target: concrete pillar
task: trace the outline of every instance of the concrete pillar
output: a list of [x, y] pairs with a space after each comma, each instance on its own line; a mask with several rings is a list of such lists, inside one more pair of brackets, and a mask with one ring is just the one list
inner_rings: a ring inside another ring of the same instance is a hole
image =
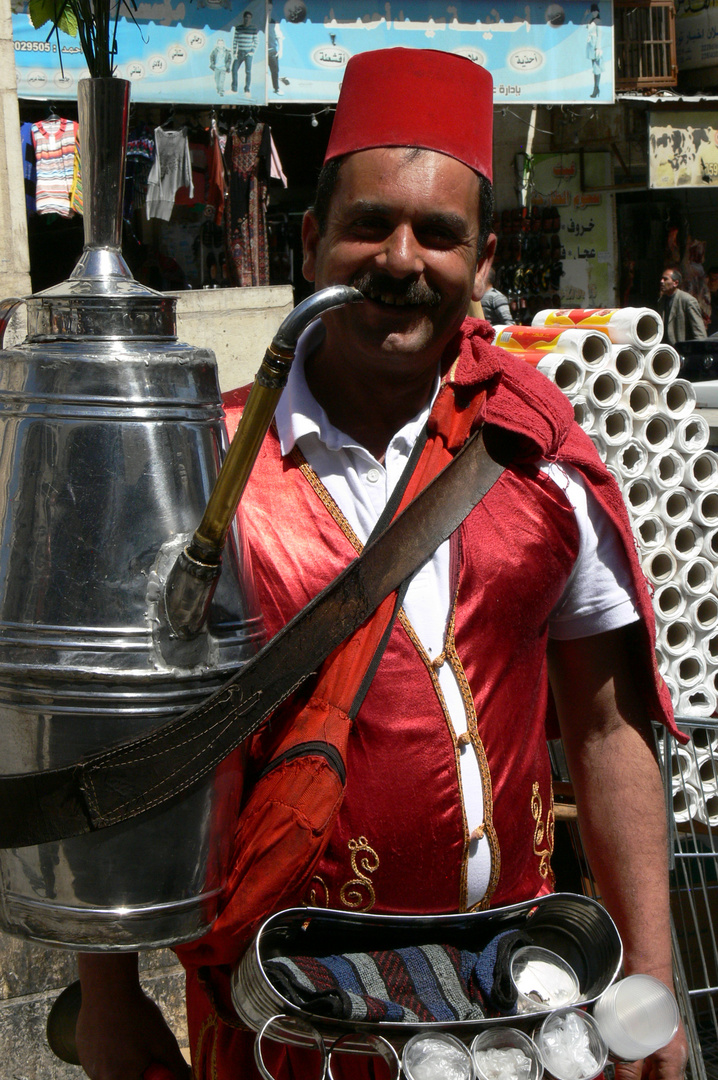
[[[29, 255], [18, 101], [17, 96], [10, 0], [0, 0], [0, 204], [2, 211], [0, 218], [0, 298], [26, 295], [31, 292]], [[6, 336], [6, 344], [11, 344], [25, 336], [24, 307], [13, 320]]]

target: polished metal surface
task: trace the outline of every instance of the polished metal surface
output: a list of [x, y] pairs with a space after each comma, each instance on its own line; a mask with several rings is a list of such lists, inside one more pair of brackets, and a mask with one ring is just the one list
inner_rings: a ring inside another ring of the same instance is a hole
[[[0, 353], [0, 771], [5, 774], [58, 768], [145, 732], [202, 701], [257, 649], [263, 627], [248, 572], [248, 555], [234, 527], [225, 553], [223, 571], [203, 632], [184, 642], [171, 635], [163, 608], [165, 577], [200, 520], [227, 445], [213, 353], [176, 342], [174, 302], [131, 279], [119, 249], [123, 156], [103, 149], [105, 132], [126, 130], [128, 87], [114, 78], [80, 90], [83, 168], [87, 167], [85, 250], [70, 280], [28, 299], [29, 336], [21, 346]], [[211, 925], [226, 875], [241, 785], [242, 755], [237, 751], [189, 795], [131, 821], [87, 836], [0, 853], [0, 929], [42, 942], [92, 950], [130, 949], [174, 943], [199, 936]]]
[[618, 976], [622, 961], [622, 944], [614, 922], [602, 906], [588, 897], [560, 892], [513, 905], [479, 912], [450, 915], [377, 915], [325, 909], [298, 908], [281, 911], [266, 920], [232, 975], [232, 1001], [242, 1023], [258, 1032], [269, 1019], [280, 1014], [309, 1021], [329, 1042], [351, 1032], [381, 1034], [399, 1049], [417, 1031], [443, 1030], [467, 1041], [485, 1027], [509, 1024], [530, 1029], [549, 1013], [541, 1010], [522, 1016], [494, 1016], [479, 1020], [403, 1024], [395, 1021], [359, 1022], [325, 1017], [296, 1007], [273, 986], [265, 972], [264, 961], [274, 956], [322, 956], [399, 948], [436, 942], [479, 953], [496, 935], [509, 930], [527, 930], [535, 944], [560, 954], [576, 972], [580, 987], [580, 1004], [591, 1004]]

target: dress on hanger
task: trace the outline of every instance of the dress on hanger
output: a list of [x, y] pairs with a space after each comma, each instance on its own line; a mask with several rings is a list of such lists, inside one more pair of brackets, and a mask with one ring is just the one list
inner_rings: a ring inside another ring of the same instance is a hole
[[238, 133], [235, 128], [230, 132], [225, 153], [225, 159], [229, 176], [229, 187], [225, 210], [225, 241], [228, 270], [232, 285], [243, 286], [269, 285], [269, 257], [266, 220], [266, 202], [271, 163], [270, 134], [268, 125], [258, 122], [253, 131], [245, 135]]
[[35, 122], [32, 127], [32, 133], [35, 150], [37, 175], [36, 192], [36, 208], [38, 214], [55, 213], [64, 217], [70, 217], [73, 213], [70, 203], [70, 193], [73, 177], [75, 143], [78, 129], [78, 123], [62, 117]]
[[176, 191], [183, 186], [188, 186], [191, 199], [194, 193], [190, 154], [186, 129], [166, 131], [158, 126], [155, 130], [155, 160], [149, 175], [146, 207], [147, 219], [154, 217], [169, 221], [174, 207]]

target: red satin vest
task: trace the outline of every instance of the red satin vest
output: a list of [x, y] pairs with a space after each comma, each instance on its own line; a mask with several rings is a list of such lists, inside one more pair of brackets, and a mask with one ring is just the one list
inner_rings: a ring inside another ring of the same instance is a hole
[[[549, 615], [561, 595], [579, 549], [574, 514], [561, 490], [533, 463], [542, 456], [580, 467], [599, 501], [616, 522], [633, 569], [646, 636], [648, 663], [652, 663], [652, 612], [620, 494], [608, 478], [589, 439], [572, 423], [572, 409], [564, 396], [528, 365], [486, 344], [484, 324], [468, 319], [456, 348], [460, 357], [446, 376], [452, 385], [473, 393], [479, 386], [489, 389], [484, 421], [521, 436], [524, 460], [509, 467], [452, 538], [453, 611], [442, 660], [454, 667], [467, 709], [472, 746], [462, 751], [477, 753], [482, 775], [485, 817], [483, 827], [492, 851], [492, 875], [482, 907], [508, 904], [550, 891], [553, 815], [546, 733], [548, 690], [545, 653]], [[444, 710], [434, 670], [407, 621], [401, 615], [349, 737], [346, 792], [329, 845], [302, 902], [376, 912], [447, 912], [466, 910], [466, 867], [471, 842], [463, 815], [458, 766], [459, 747]], [[276, 433], [269, 433], [242, 501], [242, 525], [248, 538], [261, 607], [270, 637], [338, 574], [361, 548], [340, 511], [297, 451], [282, 460]], [[250, 1038], [220, 1022], [196, 976], [191, 946], [178, 950], [188, 969], [188, 1010], [198, 1077], [237, 1074], [240, 1059], [251, 1076]], [[235, 392], [225, 401], [230, 434], [236, 426], [247, 393]], [[647, 703], [654, 718], [666, 720], [666, 693], [657, 681], [656, 697]], [[214, 992], [228, 1006], [226, 974], [215, 968]], [[251, 758], [260, 769], [264, 761], [262, 732], [253, 741]]]

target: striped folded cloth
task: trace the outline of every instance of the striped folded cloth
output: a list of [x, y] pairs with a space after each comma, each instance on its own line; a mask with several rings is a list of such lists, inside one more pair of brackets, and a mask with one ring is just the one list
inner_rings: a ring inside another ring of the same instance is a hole
[[511, 954], [520, 945], [529, 943], [526, 935], [516, 930], [497, 935], [479, 954], [447, 945], [429, 944], [398, 949], [344, 954], [318, 958], [310, 956], [276, 957], [263, 961], [266, 975], [274, 987], [295, 1006], [316, 1015], [355, 1021], [420, 1023], [483, 1019], [489, 1014], [513, 1015], [516, 1007], [516, 994], [511, 992], [508, 968]]

